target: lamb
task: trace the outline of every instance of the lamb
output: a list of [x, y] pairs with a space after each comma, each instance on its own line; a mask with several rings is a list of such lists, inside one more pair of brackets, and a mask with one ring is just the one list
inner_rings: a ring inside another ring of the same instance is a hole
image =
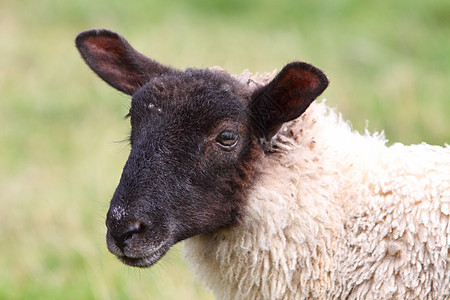
[[159, 63], [135, 51], [122, 36], [107, 30], [92, 30], [81, 33], [76, 40], [76, 46], [89, 67], [108, 84], [132, 97], [129, 115], [131, 123], [131, 151], [107, 214], [107, 247], [124, 264], [142, 268], [152, 266], [176, 243], [184, 241], [186, 257], [199, 278], [221, 299], [294, 299], [317, 298], [325, 299], [423, 298], [442, 299], [450, 297], [450, 146], [394, 144], [388, 147], [382, 134], [357, 134], [324, 102], [312, 103], [327, 88], [328, 80], [322, 71], [306, 63], [294, 62], [287, 65], [277, 74], [231, 76], [221, 68], [177, 70]]

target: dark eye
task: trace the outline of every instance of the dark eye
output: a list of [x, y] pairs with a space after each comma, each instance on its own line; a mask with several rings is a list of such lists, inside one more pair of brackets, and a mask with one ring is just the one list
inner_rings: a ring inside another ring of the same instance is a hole
[[222, 132], [216, 137], [216, 141], [222, 148], [226, 149], [230, 149], [236, 146], [238, 141], [239, 135], [238, 133], [231, 131], [227, 130]]

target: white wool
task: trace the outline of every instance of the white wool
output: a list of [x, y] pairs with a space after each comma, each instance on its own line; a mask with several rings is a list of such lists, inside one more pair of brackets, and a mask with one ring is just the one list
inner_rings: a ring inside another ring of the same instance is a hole
[[[266, 155], [260, 166], [261, 175], [248, 197], [244, 220], [238, 226], [194, 237], [185, 241], [186, 256], [199, 278], [221, 299], [289, 299], [322, 298], [376, 299], [389, 298], [424, 298], [441, 299], [450, 297], [450, 147], [431, 146], [426, 144], [406, 146], [398, 143], [388, 148], [382, 134], [362, 135], [351, 130], [350, 126], [323, 102], [312, 104], [301, 117], [285, 125], [276, 136], [277, 153]], [[272, 77], [264, 74], [255, 81], [265, 82]], [[248, 76], [247, 83], [253, 82], [255, 77]]]

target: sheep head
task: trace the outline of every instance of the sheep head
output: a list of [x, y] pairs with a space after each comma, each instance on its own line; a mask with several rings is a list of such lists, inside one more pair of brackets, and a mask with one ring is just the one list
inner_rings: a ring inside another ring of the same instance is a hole
[[188, 69], [181, 71], [163, 65], [135, 51], [122, 36], [107, 30], [91, 30], [81, 33], [76, 40], [76, 45], [84, 60], [95, 73], [113, 87], [132, 96], [130, 112], [131, 132], [130, 138], [131, 150], [118, 186], [112, 198], [106, 221], [108, 249], [126, 264], [139, 267], [147, 267], [158, 261], [175, 243], [193, 236], [238, 224], [245, 212], [245, 199], [248, 191], [257, 178], [257, 163], [266, 156], [263, 144], [274, 136], [283, 123], [299, 117], [316, 97], [321, 94], [328, 84], [327, 78], [319, 69], [302, 62], [291, 62], [267, 85], [253, 91], [225, 72], [211, 69]]

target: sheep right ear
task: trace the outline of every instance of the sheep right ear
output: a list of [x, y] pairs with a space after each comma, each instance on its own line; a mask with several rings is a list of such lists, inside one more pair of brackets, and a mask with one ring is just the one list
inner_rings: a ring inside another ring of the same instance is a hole
[[274, 79], [265, 86], [255, 91], [252, 96], [251, 109], [252, 120], [255, 133], [262, 141], [270, 141], [284, 123], [299, 117], [309, 106], [315, 98], [319, 96], [328, 86], [328, 79], [322, 71], [312, 65], [302, 62], [294, 62], [285, 66]]
[[94, 29], [80, 33], [76, 39], [76, 45], [82, 57], [88, 65], [96, 74], [113, 87], [125, 93], [131, 95], [139, 88], [153, 78], [163, 74], [175, 71], [168, 67], [162, 65], [138, 52], [121, 36], [111, 31], [102, 29], [98, 30]]

